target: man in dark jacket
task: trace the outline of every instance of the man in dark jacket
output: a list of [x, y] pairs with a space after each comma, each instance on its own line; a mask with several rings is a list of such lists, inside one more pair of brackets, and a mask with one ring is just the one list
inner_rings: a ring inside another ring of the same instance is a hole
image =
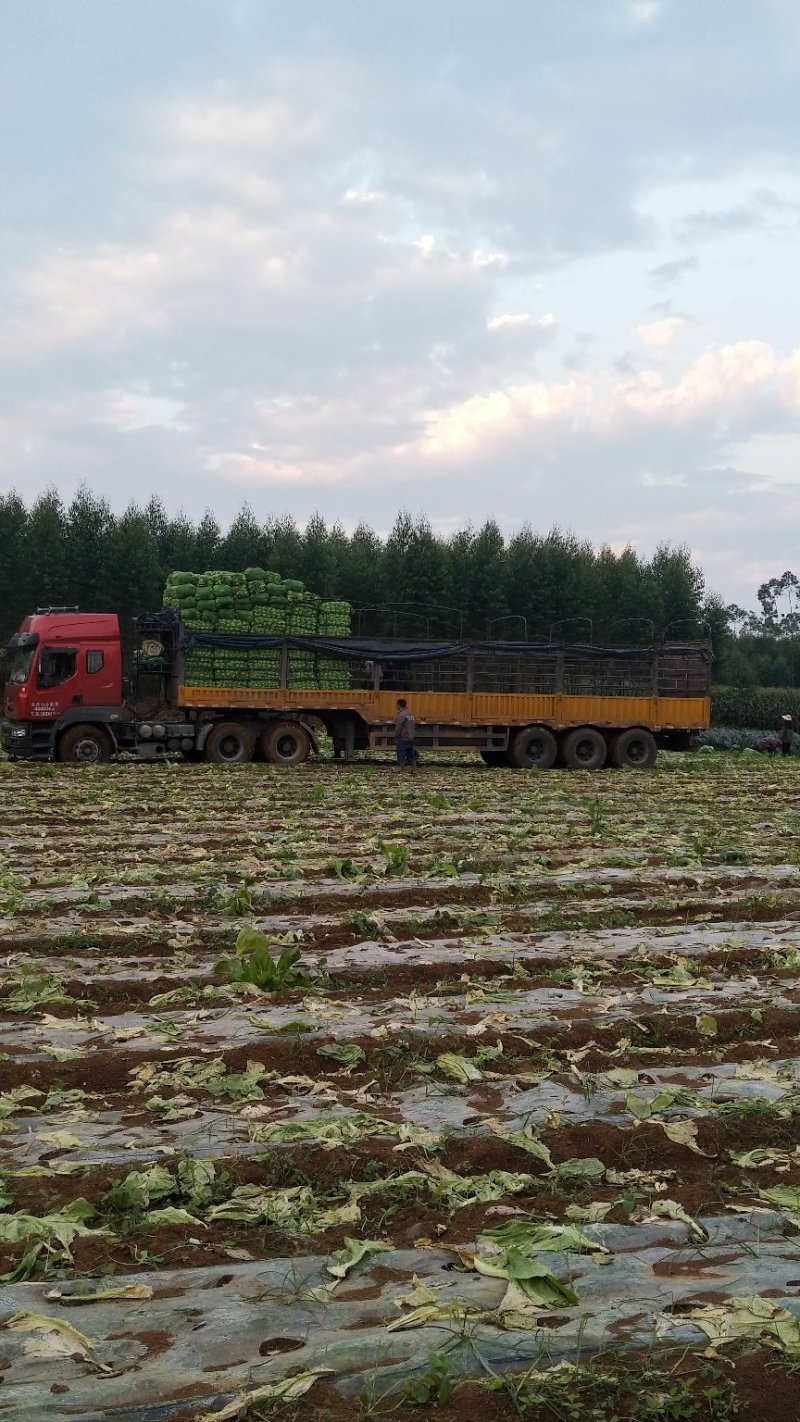
[[416, 769], [417, 756], [415, 744], [415, 719], [408, 707], [405, 699], [399, 698], [396, 704], [397, 711], [395, 723], [395, 730], [397, 753], [397, 761], [401, 767], [413, 773]]
[[784, 713], [781, 717], [780, 735], [782, 756], [787, 756], [791, 755], [793, 733], [793, 721], [792, 716], [788, 713]]

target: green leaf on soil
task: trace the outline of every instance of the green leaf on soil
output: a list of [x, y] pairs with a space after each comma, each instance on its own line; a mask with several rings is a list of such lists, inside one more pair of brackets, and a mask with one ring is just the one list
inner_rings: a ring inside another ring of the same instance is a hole
[[147, 1209], [152, 1201], [161, 1199], [176, 1192], [177, 1188], [177, 1180], [175, 1176], [159, 1165], [153, 1165], [142, 1171], [130, 1171], [124, 1179], [109, 1189], [104, 1196], [105, 1205], [117, 1211], [138, 1213]]
[[168, 1226], [195, 1226], [199, 1228], [206, 1228], [203, 1222], [183, 1208], [168, 1206], [146, 1212], [143, 1217], [144, 1226], [149, 1229], [156, 1229]]
[[595, 1157], [572, 1158], [558, 1164], [551, 1173], [553, 1177], [561, 1181], [572, 1179], [600, 1179], [605, 1173], [605, 1167], [602, 1161]]
[[22, 1345], [23, 1352], [29, 1357], [46, 1360], [67, 1358], [79, 1354], [91, 1361], [93, 1365], [105, 1372], [112, 1372], [110, 1368], [100, 1363], [93, 1355], [94, 1343], [85, 1335], [64, 1320], [25, 1310], [14, 1314], [0, 1326], [32, 1336], [23, 1338]]
[[284, 1189], [267, 1188], [256, 1185], [245, 1185], [234, 1188], [228, 1200], [213, 1206], [205, 1212], [208, 1222], [224, 1219], [256, 1225], [263, 1224], [290, 1234], [323, 1232], [326, 1228], [358, 1223], [361, 1214], [357, 1199], [353, 1197], [356, 1187], [350, 1184], [351, 1198], [341, 1205], [330, 1205], [328, 1201], [318, 1199], [311, 1186], [297, 1186]]
[[796, 1213], [800, 1213], [800, 1186], [781, 1185], [775, 1187], [759, 1190], [759, 1198], [767, 1202], [775, 1205], [780, 1209], [786, 1210]]
[[639, 1222], [648, 1223], [663, 1218], [681, 1222], [687, 1225], [691, 1236], [700, 1240], [706, 1240], [708, 1236], [707, 1231], [675, 1201], [670, 1199], [661, 1199], [653, 1201], [647, 1206], [636, 1212], [634, 1218]]
[[317, 1055], [339, 1062], [351, 1071], [360, 1063], [366, 1060], [366, 1053], [358, 1044], [328, 1044], [317, 1049]]
[[440, 1055], [436, 1058], [436, 1065], [443, 1074], [462, 1084], [482, 1080], [482, 1073], [474, 1063], [462, 1055], [448, 1052]]
[[168, 1100], [158, 1095], [148, 1098], [145, 1103], [146, 1108], [154, 1113], [165, 1123], [181, 1120], [190, 1119], [200, 1114], [200, 1107], [187, 1096], [179, 1094]]
[[64, 1129], [39, 1133], [35, 1138], [50, 1148], [62, 1151], [69, 1151], [83, 1146], [84, 1142], [73, 1132]]
[[626, 1108], [637, 1120], [647, 1120], [677, 1106], [682, 1108], [695, 1106], [697, 1100], [695, 1091], [682, 1087], [667, 1087], [662, 1089], [649, 1099], [636, 1094], [627, 1094], [626, 1099]]
[[394, 1246], [383, 1242], [371, 1240], [357, 1240], [346, 1236], [343, 1249], [333, 1256], [336, 1262], [327, 1266], [327, 1270], [336, 1280], [343, 1280], [357, 1265], [379, 1253], [391, 1252]]
[[346, 1115], [321, 1117], [305, 1121], [292, 1121], [257, 1123], [250, 1124], [250, 1139], [255, 1143], [318, 1142], [326, 1149], [333, 1149], [354, 1141], [381, 1135], [398, 1135], [399, 1127], [394, 1123], [380, 1120], [362, 1113], [354, 1113]]
[[732, 1297], [719, 1304], [706, 1304], [691, 1311], [688, 1316], [706, 1335], [714, 1347], [720, 1347], [737, 1340], [746, 1339], [794, 1357], [800, 1353], [800, 1319], [771, 1300], [763, 1297]]
[[638, 1083], [639, 1077], [638, 1071], [632, 1069], [622, 1068], [613, 1068], [602, 1075], [614, 1085], [626, 1090], [634, 1087]]
[[411, 1286], [405, 1294], [397, 1295], [394, 1300], [396, 1307], [414, 1309], [437, 1302], [437, 1291], [446, 1286], [438, 1283], [435, 1289], [422, 1282], [414, 1274]]
[[4, 1274], [0, 1274], [0, 1285], [11, 1285], [28, 1280], [32, 1276], [39, 1258], [45, 1247], [44, 1242], [40, 1242], [26, 1248], [20, 1261], [14, 1268]]
[[63, 983], [55, 975], [45, 975], [41, 976], [29, 975], [15, 983], [1, 1004], [6, 1011], [15, 1013], [32, 1011], [47, 1003], [57, 1003], [61, 1004], [74, 1003], [79, 1001], [67, 993]]
[[79, 1200], [57, 1212], [41, 1216], [32, 1215], [22, 1211], [0, 1215], [0, 1242], [13, 1244], [28, 1239], [37, 1239], [57, 1244], [68, 1253], [72, 1241], [78, 1237], [107, 1235], [109, 1231], [104, 1228], [90, 1229], [82, 1222], [96, 1213], [93, 1208], [86, 1200]]
[[484, 1311], [469, 1304], [455, 1300], [448, 1300], [424, 1304], [387, 1324], [386, 1332], [394, 1332], [407, 1331], [433, 1324], [454, 1322], [460, 1324], [469, 1317]]
[[87, 1056], [89, 1048], [77, 1046], [70, 1048], [47, 1044], [43, 1044], [41, 1049], [45, 1053], [53, 1058], [56, 1062], [65, 1062]]
[[343, 859], [334, 859], [329, 866], [333, 873], [339, 878], [346, 881], [354, 881], [361, 880], [367, 877], [367, 871], [349, 858]]
[[440, 1162], [428, 1160], [424, 1162], [424, 1172], [411, 1172], [400, 1180], [411, 1178], [425, 1182], [434, 1200], [453, 1208], [462, 1208], [477, 1203], [488, 1203], [501, 1199], [505, 1195], [518, 1193], [533, 1184], [533, 1177], [525, 1173], [513, 1173], [499, 1170], [491, 1171], [485, 1174], [459, 1175], [443, 1166]]
[[514, 1249], [521, 1254], [531, 1255], [541, 1252], [609, 1253], [608, 1249], [599, 1242], [591, 1238], [575, 1225], [568, 1226], [521, 1220], [512, 1220], [504, 1224], [482, 1232], [480, 1237], [506, 1249]]
[[474, 1262], [477, 1272], [490, 1277], [503, 1278], [518, 1285], [528, 1300], [539, 1308], [556, 1308], [575, 1305], [578, 1301], [577, 1295], [566, 1285], [561, 1284], [543, 1262], [512, 1247], [495, 1257], [487, 1258], [476, 1256]]
[[0, 1118], [8, 1117], [22, 1109], [26, 1110], [30, 1109], [24, 1103], [43, 1098], [44, 1093], [34, 1088], [23, 1085], [0, 1093]]
[[272, 1075], [262, 1063], [255, 1061], [248, 1061], [245, 1072], [219, 1075], [206, 1083], [206, 1089], [212, 1096], [229, 1098], [235, 1101], [242, 1101], [263, 1099], [264, 1091], [259, 1083]]
[[582, 1206], [573, 1204], [568, 1206], [565, 1212], [565, 1218], [579, 1222], [588, 1223], [598, 1223], [604, 1220], [614, 1207], [612, 1202], [591, 1202], [586, 1206]]
[[671, 1141], [685, 1146], [694, 1153], [712, 1159], [711, 1153], [705, 1152], [700, 1148], [697, 1142], [698, 1126], [694, 1120], [686, 1120], [674, 1122], [665, 1122], [660, 1120], [653, 1123], [660, 1126]]
[[243, 1392], [220, 1410], [198, 1416], [198, 1422], [238, 1422], [257, 1404], [275, 1401], [292, 1402], [305, 1395], [319, 1378], [330, 1373], [330, 1369], [321, 1368], [294, 1374], [288, 1378]]
[[100, 1302], [108, 1300], [150, 1300], [155, 1292], [150, 1285], [142, 1283], [107, 1287], [108, 1288], [95, 1289], [87, 1285], [72, 1285], [69, 1293], [58, 1287], [47, 1291], [44, 1296], [48, 1301], [56, 1301], [63, 1305], [82, 1305], [93, 1302]]
[[657, 986], [691, 986], [697, 982], [697, 976], [690, 971], [684, 963], [678, 963], [666, 970], [656, 970], [648, 975], [650, 981]]
[[780, 1148], [757, 1148], [747, 1151], [730, 1151], [729, 1154], [734, 1163], [744, 1169], [757, 1169], [768, 1168], [787, 1169], [797, 1158], [797, 1147], [793, 1153]]
[[211, 1159], [199, 1159], [187, 1156], [182, 1158], [177, 1165], [176, 1174], [180, 1193], [193, 1208], [207, 1202], [213, 1193], [216, 1178], [216, 1167]]
[[509, 1132], [502, 1132], [502, 1139], [509, 1144], [521, 1149], [531, 1156], [543, 1162], [547, 1169], [551, 1170], [555, 1168], [549, 1149], [537, 1136], [530, 1126], [526, 1126], [521, 1129]]

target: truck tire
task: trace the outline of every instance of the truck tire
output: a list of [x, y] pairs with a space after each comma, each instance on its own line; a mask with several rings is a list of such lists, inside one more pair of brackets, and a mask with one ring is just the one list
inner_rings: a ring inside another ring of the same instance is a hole
[[629, 728], [616, 735], [612, 742], [611, 753], [613, 764], [619, 768], [640, 769], [650, 769], [656, 761], [657, 747], [653, 735], [645, 728]]
[[597, 770], [603, 767], [607, 758], [608, 748], [606, 741], [602, 734], [594, 728], [583, 726], [575, 729], [566, 734], [562, 743], [562, 752], [565, 764], [569, 769]]
[[504, 751], [481, 751], [480, 755], [485, 764], [490, 767], [495, 768], [509, 765], [508, 753]]
[[71, 727], [60, 737], [57, 748], [57, 757], [60, 762], [83, 764], [106, 764], [111, 758], [113, 747], [110, 738], [102, 727], [85, 724], [80, 724]]
[[280, 767], [292, 767], [306, 762], [311, 752], [311, 739], [309, 734], [300, 723], [287, 721], [276, 723], [266, 728], [260, 738], [261, 749], [267, 761]]
[[219, 723], [213, 727], [207, 738], [204, 749], [205, 759], [212, 764], [223, 765], [247, 764], [252, 758], [255, 739], [245, 726], [235, 721]]
[[558, 749], [557, 741], [550, 730], [543, 726], [528, 726], [517, 732], [511, 739], [508, 756], [509, 763], [516, 768], [538, 768], [543, 770], [550, 769], [556, 761]]

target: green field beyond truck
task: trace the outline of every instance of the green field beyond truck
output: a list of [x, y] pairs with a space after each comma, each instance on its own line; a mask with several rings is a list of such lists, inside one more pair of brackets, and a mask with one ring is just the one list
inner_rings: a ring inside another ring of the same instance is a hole
[[709, 727], [711, 647], [707, 642], [655, 642], [648, 646], [600, 647], [559, 642], [430, 640], [353, 636], [350, 604], [322, 601], [301, 584], [257, 567], [244, 572], [174, 573], [166, 584], [163, 608], [136, 619], [137, 647], [126, 677], [119, 621], [115, 613], [83, 613], [74, 607], [44, 607], [25, 619], [8, 646], [2, 745], [12, 757], [103, 764], [122, 752], [153, 760], [170, 753], [232, 766], [260, 758], [279, 766], [299, 765], [317, 750], [323, 733], [346, 760], [359, 751], [391, 747], [397, 698], [405, 697], [415, 714], [418, 746], [427, 749], [471, 749], [492, 766], [547, 769], [555, 765], [591, 770], [607, 765], [643, 769], [653, 765], [658, 747], [687, 748], [693, 733]]

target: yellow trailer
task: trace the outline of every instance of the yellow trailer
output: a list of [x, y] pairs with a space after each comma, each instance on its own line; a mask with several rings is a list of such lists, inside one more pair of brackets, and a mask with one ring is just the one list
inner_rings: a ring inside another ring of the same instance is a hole
[[[268, 759], [288, 766], [306, 759], [312, 747], [314, 723], [322, 723], [346, 756], [358, 749], [393, 745], [397, 698], [405, 698], [415, 717], [417, 745], [426, 748], [473, 748], [490, 764], [548, 768], [556, 763], [593, 770], [607, 763], [644, 768], [653, 764], [658, 746], [688, 746], [690, 735], [709, 726], [711, 646], [705, 642], [669, 643], [648, 647], [601, 648], [572, 644], [376, 642], [356, 639], [340, 642], [319, 638], [249, 639], [200, 634], [185, 643], [245, 648], [255, 641], [279, 648], [280, 687], [178, 685], [175, 700], [186, 712], [215, 719], [208, 759], [245, 760], [258, 749]], [[292, 655], [312, 653], [329, 663], [338, 659], [346, 666], [348, 687], [292, 686]]]

